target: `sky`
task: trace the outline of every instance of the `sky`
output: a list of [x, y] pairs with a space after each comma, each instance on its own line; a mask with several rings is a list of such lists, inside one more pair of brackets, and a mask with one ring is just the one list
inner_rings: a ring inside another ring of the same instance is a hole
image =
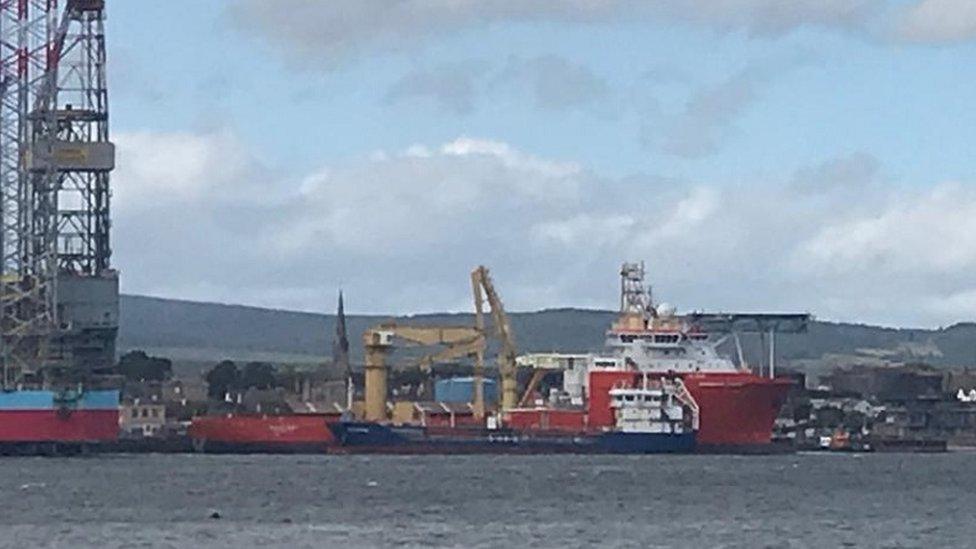
[[107, 34], [112, 135], [119, 152], [113, 179], [113, 258], [126, 293], [331, 313], [340, 287], [351, 313], [402, 313], [471, 310], [469, 271], [487, 264], [509, 310], [617, 306], [619, 263], [644, 260], [657, 299], [687, 310], [810, 312], [821, 319], [933, 328], [976, 318], [976, 2], [969, 0], [556, 0], [169, 0], [109, 1]]

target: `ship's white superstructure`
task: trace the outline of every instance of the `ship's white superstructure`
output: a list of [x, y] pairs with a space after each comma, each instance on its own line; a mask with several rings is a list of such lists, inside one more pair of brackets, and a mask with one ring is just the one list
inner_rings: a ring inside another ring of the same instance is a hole
[[612, 356], [622, 358], [630, 366], [640, 371], [668, 373], [687, 373], [696, 372], [723, 373], [740, 371], [732, 361], [718, 354], [716, 348], [720, 342], [711, 341], [708, 333], [701, 331], [684, 317], [676, 315], [676, 308], [672, 305], [663, 303], [655, 307], [650, 290], [646, 288], [644, 280], [644, 267], [642, 263], [624, 263], [621, 272], [621, 315], [606, 333], [605, 346]]
[[666, 319], [651, 318], [645, 325], [635, 328], [615, 324], [607, 333], [605, 344], [611, 355], [623, 359], [627, 364], [640, 371], [684, 373], [699, 372], [719, 373], [740, 371], [733, 361], [719, 354], [716, 348], [719, 343], [710, 340], [708, 334], [694, 331], [679, 318], [673, 317]]
[[645, 375], [641, 387], [617, 387], [610, 390], [610, 405], [614, 412], [615, 431], [627, 433], [653, 433], [678, 434], [696, 429], [698, 407], [679, 379], [671, 380], [651, 380]]

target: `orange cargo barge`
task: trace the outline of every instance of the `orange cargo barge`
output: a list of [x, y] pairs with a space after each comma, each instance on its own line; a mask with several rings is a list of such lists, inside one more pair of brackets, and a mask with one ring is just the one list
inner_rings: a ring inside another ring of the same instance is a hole
[[222, 416], [205, 416], [193, 418], [188, 434], [196, 451], [211, 453], [326, 453], [334, 440], [326, 423], [339, 420], [338, 414], [248, 415], [229, 414]]

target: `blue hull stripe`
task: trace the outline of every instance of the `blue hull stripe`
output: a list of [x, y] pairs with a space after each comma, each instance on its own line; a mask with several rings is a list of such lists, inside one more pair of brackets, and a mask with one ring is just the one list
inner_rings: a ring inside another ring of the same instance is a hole
[[71, 391], [60, 393], [54, 391], [38, 390], [25, 390], [23, 391], [0, 391], [0, 411], [39, 410], [53, 410], [63, 407], [81, 410], [117, 410], [119, 406], [119, 390], [96, 390], [79, 393]]

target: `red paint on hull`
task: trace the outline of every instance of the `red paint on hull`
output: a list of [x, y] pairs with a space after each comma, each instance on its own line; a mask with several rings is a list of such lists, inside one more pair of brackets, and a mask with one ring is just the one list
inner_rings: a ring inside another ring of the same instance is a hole
[[616, 386], [636, 387], [641, 378], [641, 374], [635, 371], [623, 370], [594, 370], [589, 372], [589, 392], [587, 404], [588, 420], [589, 425], [598, 429], [611, 427], [615, 424], [614, 413], [611, 406], [610, 390]]
[[533, 431], [584, 432], [588, 430], [587, 416], [585, 410], [536, 408], [513, 409], [505, 413], [504, 422], [506, 426], [516, 430]]
[[55, 410], [0, 410], [0, 443], [70, 442], [111, 442], [117, 440], [119, 427], [118, 410], [77, 410], [62, 412]]
[[334, 440], [331, 432], [327, 427], [327, 422], [338, 420], [338, 415], [325, 414], [303, 415], [271, 416], [251, 415], [207, 416], [194, 418], [187, 432], [195, 443], [216, 443], [226, 447], [230, 445], [239, 445], [242, 450], [256, 446], [285, 448], [291, 445], [312, 447], [331, 445]]
[[700, 427], [698, 439], [700, 445], [731, 446], [770, 445], [773, 425], [792, 384], [790, 380], [765, 378], [749, 373], [730, 373], [726, 374], [691, 374], [683, 376], [683, 381], [700, 407]]
[[[728, 373], [697, 373], [679, 375], [698, 404], [700, 423], [697, 440], [699, 447], [713, 446], [735, 448], [770, 444], [774, 421], [785, 400], [793, 381], [782, 379], [770, 379], [747, 372], [732, 372]], [[637, 386], [642, 376], [639, 371], [597, 370], [590, 372], [589, 383], [588, 420], [590, 426], [596, 428], [613, 426], [613, 412], [610, 406], [609, 390], [615, 386]], [[648, 373], [653, 376], [666, 374]]]

